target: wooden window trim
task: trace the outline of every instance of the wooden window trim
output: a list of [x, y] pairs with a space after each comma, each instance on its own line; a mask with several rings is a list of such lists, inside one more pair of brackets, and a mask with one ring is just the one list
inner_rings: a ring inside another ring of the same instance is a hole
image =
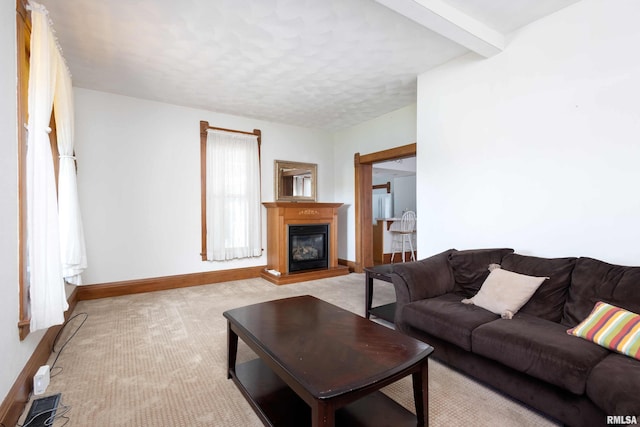
[[28, 109], [27, 105], [28, 97], [29, 62], [31, 26], [31, 15], [26, 6], [26, 0], [16, 0], [17, 55], [17, 82], [18, 86], [17, 95], [18, 147], [18, 187], [19, 231], [19, 301], [20, 301], [18, 326], [20, 339], [24, 340], [29, 333], [30, 327], [28, 284], [26, 277], [27, 256], [26, 247], [26, 215], [27, 211], [26, 202], [26, 157], [27, 135], [25, 125], [28, 121]]
[[381, 184], [373, 185], [372, 188], [373, 190], [380, 189], [386, 189], [386, 193], [389, 194], [391, 191], [391, 184], [392, 183], [388, 182], [385, 184]]
[[[20, 339], [24, 340], [30, 331], [29, 294], [27, 276], [27, 245], [26, 166], [27, 141], [28, 137], [26, 126], [28, 122], [28, 95], [31, 25], [31, 13], [27, 7], [27, 0], [16, 0], [17, 62], [17, 110], [18, 132], [18, 189], [19, 231], [19, 317], [18, 326]], [[57, 132], [53, 107], [49, 126], [51, 130], [49, 137], [53, 160], [56, 188], [58, 184], [59, 158], [59, 153], [57, 145]]]
[[200, 121], [200, 155], [201, 177], [201, 250], [200, 254], [202, 262], [207, 260], [207, 241], [206, 237], [207, 233], [206, 220], [206, 155], [207, 130], [218, 130], [228, 132], [238, 133], [257, 136], [258, 146], [258, 154], [259, 166], [261, 163], [261, 130], [255, 129], [251, 132], [242, 131], [210, 126], [207, 121]]

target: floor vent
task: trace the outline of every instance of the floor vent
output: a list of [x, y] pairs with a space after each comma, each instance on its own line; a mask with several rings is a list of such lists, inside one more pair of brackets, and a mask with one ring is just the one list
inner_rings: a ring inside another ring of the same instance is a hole
[[23, 425], [30, 427], [43, 427], [52, 426], [59, 402], [62, 394], [58, 393], [58, 394], [36, 399], [33, 401], [24, 423]]

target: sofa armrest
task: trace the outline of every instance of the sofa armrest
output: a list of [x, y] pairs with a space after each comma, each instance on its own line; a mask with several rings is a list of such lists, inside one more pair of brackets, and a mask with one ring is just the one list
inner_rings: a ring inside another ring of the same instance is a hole
[[399, 264], [394, 264], [393, 271], [391, 275], [396, 294], [396, 301], [397, 309], [410, 302], [442, 295], [453, 290], [455, 283], [452, 271], [449, 265], [448, 258], [451, 253], [456, 251], [454, 248], [443, 252], [422, 260]]

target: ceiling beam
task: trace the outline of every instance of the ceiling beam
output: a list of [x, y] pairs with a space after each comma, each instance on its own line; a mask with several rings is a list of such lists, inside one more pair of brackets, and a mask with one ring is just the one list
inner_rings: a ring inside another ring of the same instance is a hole
[[484, 57], [489, 57], [501, 52], [505, 45], [505, 38], [503, 34], [491, 28], [440, 0], [375, 0], [379, 3], [431, 30], [451, 40]]

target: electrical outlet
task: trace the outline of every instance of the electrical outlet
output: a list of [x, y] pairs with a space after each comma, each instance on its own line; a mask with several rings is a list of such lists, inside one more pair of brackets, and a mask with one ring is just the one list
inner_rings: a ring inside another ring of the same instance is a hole
[[39, 369], [33, 379], [33, 395], [39, 395], [44, 394], [49, 384], [50, 380], [50, 369], [49, 365], [42, 365]]

